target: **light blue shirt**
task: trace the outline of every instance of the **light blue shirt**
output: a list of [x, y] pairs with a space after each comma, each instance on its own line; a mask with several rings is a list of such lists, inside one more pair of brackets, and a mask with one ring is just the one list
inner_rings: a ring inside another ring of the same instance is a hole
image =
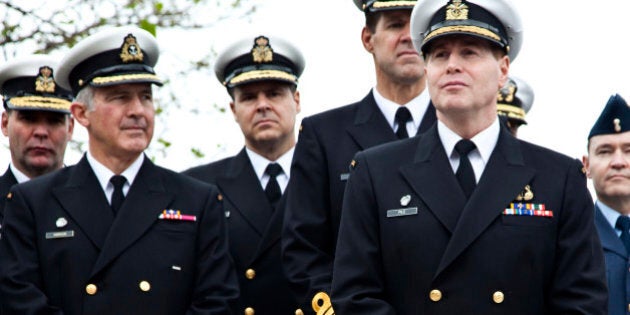
[[602, 202], [598, 200], [596, 202], [597, 207], [599, 208], [606, 219], [611, 226], [615, 231], [618, 237], [619, 236], [621, 235], [621, 230], [617, 229], [616, 227], [616, 223], [618, 219], [621, 215], [619, 212], [606, 205]]

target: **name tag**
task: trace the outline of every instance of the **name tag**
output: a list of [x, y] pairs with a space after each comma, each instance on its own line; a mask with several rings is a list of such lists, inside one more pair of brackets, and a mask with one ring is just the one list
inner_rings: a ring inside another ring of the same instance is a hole
[[68, 230], [66, 231], [60, 231], [50, 232], [46, 232], [45, 237], [46, 239], [50, 239], [67, 238], [74, 237], [74, 231], [72, 230]]
[[411, 215], [415, 215], [419, 212], [417, 207], [408, 207], [410, 208], [405, 208], [397, 209], [387, 210], [387, 216], [388, 218], [393, 217], [407, 216]]
[[341, 174], [340, 175], [340, 180], [343, 181], [347, 181], [350, 175], [349, 173], [343, 173]]

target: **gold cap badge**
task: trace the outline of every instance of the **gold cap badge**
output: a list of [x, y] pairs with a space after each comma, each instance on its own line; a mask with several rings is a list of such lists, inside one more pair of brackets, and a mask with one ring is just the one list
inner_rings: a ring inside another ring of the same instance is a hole
[[273, 50], [269, 44], [269, 39], [264, 36], [260, 36], [255, 39], [255, 43], [252, 49], [252, 57], [254, 62], [261, 63], [265, 62], [265, 63], [273, 61]]
[[136, 39], [132, 34], [128, 34], [125, 38], [122, 46], [121, 51], [120, 57], [123, 62], [126, 63], [134, 61], [143, 62], [143, 54], [141, 49]]
[[53, 72], [52, 68], [47, 66], [39, 67], [39, 73], [35, 81], [35, 91], [43, 93], [55, 93], [55, 83], [52, 76]]
[[516, 91], [516, 86], [510, 81], [509, 80], [505, 87], [499, 90], [498, 94], [497, 101], [501, 103], [504, 102], [508, 103], [512, 103], [514, 100], [515, 95]]
[[464, 4], [463, 4], [461, 0], [454, 0], [447, 6], [446, 15], [446, 20], [464, 20], [468, 19], [468, 6]]
[[614, 130], [617, 132], [620, 132], [621, 131], [620, 120], [619, 118], [615, 118], [613, 121], [614, 126]]

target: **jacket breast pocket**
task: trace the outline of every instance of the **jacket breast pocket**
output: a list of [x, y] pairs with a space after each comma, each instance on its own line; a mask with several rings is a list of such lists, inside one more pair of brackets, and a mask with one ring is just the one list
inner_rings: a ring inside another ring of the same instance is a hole
[[192, 234], [196, 233], [197, 227], [197, 222], [195, 221], [166, 220], [158, 220], [158, 222], [154, 225], [153, 230], [157, 232], [174, 233], [188, 233]]
[[519, 215], [502, 215], [501, 220], [503, 224], [508, 226], [525, 227], [536, 227], [543, 228], [551, 225], [553, 221], [552, 217], [535, 216]]

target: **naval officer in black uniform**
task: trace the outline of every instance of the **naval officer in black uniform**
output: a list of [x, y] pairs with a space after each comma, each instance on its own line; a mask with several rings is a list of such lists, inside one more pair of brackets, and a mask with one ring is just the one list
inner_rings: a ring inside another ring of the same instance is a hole
[[57, 77], [59, 85], [72, 90], [77, 97], [71, 106], [72, 115], [88, 131], [88, 151], [78, 164], [16, 186], [12, 190], [12, 198], [7, 201], [0, 252], [0, 290], [3, 314], [98, 314], [102, 315], [121, 314], [231, 314], [230, 305], [238, 296], [238, 284], [228, 250], [224, 216], [218, 191], [215, 187], [155, 165], [143, 153], [152, 138], [154, 123], [152, 84], [162, 85], [154, 70], [159, 52], [155, 36], [135, 26], [105, 29], [84, 39], [71, 49], [60, 63]]
[[[285, 220], [282, 240], [284, 264], [289, 278], [305, 312], [315, 315], [314, 305], [318, 305], [315, 309], [327, 309], [325, 298], [330, 289], [332, 269], [344, 189], [348, 176], [348, 169], [353, 156], [358, 151], [380, 144], [415, 135], [429, 128], [435, 121], [435, 112], [426, 90], [422, 59], [413, 46], [410, 35], [410, 12], [416, 1], [366, 0], [354, 0], [354, 4], [365, 14], [365, 25], [362, 30], [361, 39], [364, 47], [373, 57], [376, 79], [376, 85], [361, 101], [304, 118], [301, 124], [287, 196]], [[344, 72], [340, 69], [331, 69], [331, 73], [348, 76], [350, 82], [353, 74]], [[339, 87], [322, 87], [322, 91], [334, 89]]]
[[71, 92], [58, 86], [54, 80], [54, 72], [57, 68], [58, 60], [50, 56], [44, 55], [30, 55], [20, 57], [8, 62], [0, 68], [0, 93], [3, 98], [4, 109], [1, 126], [3, 135], [8, 137], [11, 160], [6, 172], [0, 178], [0, 222], [2, 221], [4, 205], [10, 188], [17, 183], [25, 182], [32, 178], [48, 173], [63, 167], [66, 146], [72, 137], [74, 122], [70, 114], [70, 106], [72, 99]]
[[305, 68], [305, 60], [299, 49], [292, 43], [275, 35], [265, 33], [243, 38], [225, 49], [219, 56], [215, 64], [215, 72], [218, 79], [226, 88], [231, 97], [230, 108], [244, 136], [246, 146], [235, 156], [187, 170], [185, 173], [201, 180], [217, 185], [223, 198], [225, 214], [227, 218], [230, 250], [235, 262], [241, 293], [236, 306], [233, 310], [235, 314], [253, 315], [302, 314], [283, 271], [280, 253], [280, 241], [285, 199], [284, 194], [290, 175], [290, 168], [296, 140], [295, 133], [296, 116], [300, 111], [300, 95], [297, 89], [298, 79]]
[[337, 313], [347, 315], [360, 314], [383, 315], [430, 314], [435, 315], [476, 314], [607, 314], [607, 293], [603, 255], [593, 222], [593, 207], [580, 161], [542, 147], [515, 139], [499, 121], [496, 111], [497, 92], [507, 81], [510, 63], [517, 55], [521, 46], [522, 30], [517, 12], [508, 0], [424, 0], [417, 3], [412, 14], [412, 35], [417, 48], [424, 54], [428, 88], [437, 111], [438, 123], [421, 136], [368, 149], [358, 154], [346, 188], [332, 282], [332, 304]]

